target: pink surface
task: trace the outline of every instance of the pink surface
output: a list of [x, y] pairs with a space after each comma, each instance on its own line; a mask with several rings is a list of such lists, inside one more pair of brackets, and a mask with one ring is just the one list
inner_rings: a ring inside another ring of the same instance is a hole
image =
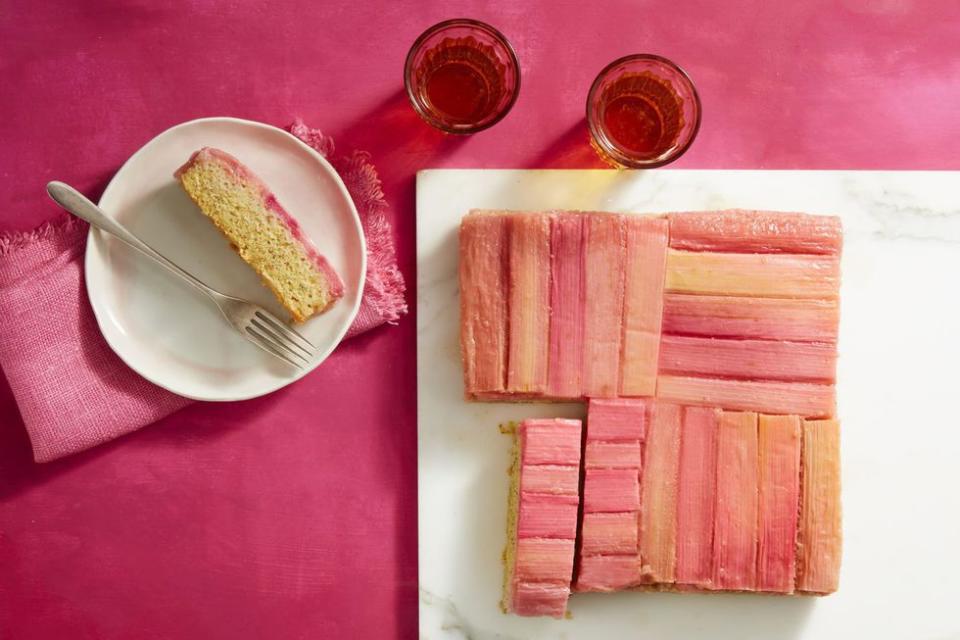
[[[956, 99], [960, 92], [960, 4], [903, 0], [787, 3], [682, 1], [671, 3], [465, 2], [455, 9], [437, 0], [391, 3], [191, 2], [169, 8], [149, 3], [9, 1], [0, 16], [1, 79], [16, 91], [0, 91], [0, 171], [5, 189], [0, 228], [28, 229], [57, 214], [41, 188], [48, 179], [63, 179], [94, 197], [131, 152], [172, 124], [201, 116], [230, 115], [284, 125], [299, 115], [334, 136], [341, 148], [370, 150], [394, 210], [401, 270], [414, 283], [414, 173], [423, 167], [598, 167], [582, 123], [585, 94], [596, 72], [617, 56], [641, 50], [667, 55], [688, 69], [700, 90], [705, 115], [699, 137], [676, 168], [821, 168], [958, 169]], [[47, 466], [33, 465], [23, 426], [3, 380], [0, 389], [0, 632], [16, 639], [90, 637], [102, 638], [413, 637], [417, 635], [415, 317], [345, 343], [320, 369], [292, 387], [262, 399], [230, 405], [197, 404], [125, 439]], [[518, 51], [524, 79], [518, 103], [501, 124], [472, 138], [446, 138], [418, 122], [401, 93], [401, 67], [407, 48], [426, 26], [457, 14], [485, 19], [502, 29]]]

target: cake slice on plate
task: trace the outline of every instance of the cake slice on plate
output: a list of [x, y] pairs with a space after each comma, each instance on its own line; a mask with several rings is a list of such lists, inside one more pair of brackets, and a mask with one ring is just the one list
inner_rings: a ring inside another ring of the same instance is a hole
[[296, 322], [301, 322], [330, 308], [344, 293], [342, 281], [328, 262], [311, 243], [293, 217], [281, 206], [276, 197], [256, 175], [234, 157], [219, 149], [204, 146], [174, 173], [187, 194], [226, 237], [237, 252], [259, 275]]

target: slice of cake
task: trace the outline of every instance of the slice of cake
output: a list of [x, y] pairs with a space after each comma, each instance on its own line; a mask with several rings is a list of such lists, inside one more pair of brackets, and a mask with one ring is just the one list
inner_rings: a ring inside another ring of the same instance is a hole
[[509, 502], [507, 544], [503, 556], [505, 567], [502, 607], [504, 611], [526, 616], [547, 615], [560, 618], [565, 613], [573, 571], [579, 492], [581, 421], [565, 419], [528, 419], [516, 427]]
[[226, 237], [237, 252], [259, 275], [296, 322], [301, 322], [330, 308], [344, 293], [342, 281], [327, 261], [310, 242], [294, 218], [281, 206], [276, 197], [262, 181], [234, 157], [218, 149], [204, 146], [174, 173], [187, 194]]

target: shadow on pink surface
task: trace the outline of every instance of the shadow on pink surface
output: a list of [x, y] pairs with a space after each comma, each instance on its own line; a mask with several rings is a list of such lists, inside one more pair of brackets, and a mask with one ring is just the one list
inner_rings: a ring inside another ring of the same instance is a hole
[[609, 169], [610, 165], [606, 164], [591, 146], [586, 120], [582, 118], [551, 143], [545, 147], [543, 151], [530, 162], [529, 168], [552, 169]]
[[[405, 191], [414, 185], [416, 172], [430, 167], [432, 162], [439, 158], [449, 156], [469, 141], [471, 137], [446, 134], [427, 125], [413, 110], [403, 89], [398, 89], [345, 127], [329, 132], [338, 144], [338, 153], [348, 153], [355, 149], [369, 151], [373, 163], [377, 168], [386, 193], [394, 192], [398, 189]], [[387, 198], [395, 211], [413, 211], [413, 201], [409, 199], [398, 200]]]

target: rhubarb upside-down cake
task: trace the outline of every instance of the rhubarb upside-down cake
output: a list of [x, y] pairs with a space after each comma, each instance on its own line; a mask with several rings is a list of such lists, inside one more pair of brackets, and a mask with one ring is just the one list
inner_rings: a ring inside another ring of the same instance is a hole
[[529, 420], [513, 429], [516, 439], [505, 564], [504, 610], [523, 615], [563, 615], [569, 592], [635, 590], [763, 592], [777, 594], [829, 594], [837, 589], [841, 548], [839, 440], [835, 393], [842, 232], [839, 218], [795, 213], [733, 210], [645, 215], [558, 211], [550, 212], [471, 211], [462, 221], [460, 231], [461, 346], [467, 399], [504, 402], [582, 401], [588, 404], [586, 425], [567, 420]]

